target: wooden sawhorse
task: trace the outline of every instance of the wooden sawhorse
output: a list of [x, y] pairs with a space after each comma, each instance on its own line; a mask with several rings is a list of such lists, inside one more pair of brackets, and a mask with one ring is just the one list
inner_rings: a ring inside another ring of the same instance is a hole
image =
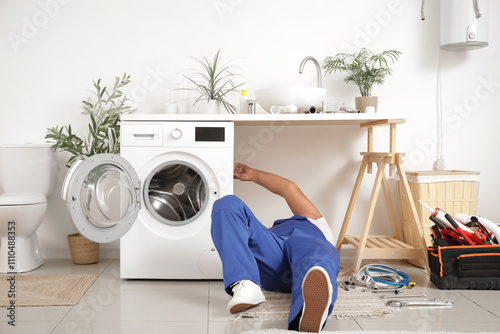
[[[361, 127], [367, 127], [368, 151], [360, 153], [363, 157], [340, 233], [337, 242], [337, 248], [339, 252], [343, 244], [353, 244], [357, 249], [353, 267], [355, 273], [360, 269], [362, 259], [424, 259], [428, 273], [430, 273], [427, 260], [427, 247], [420, 224], [417, 211], [414, 203], [405, 172], [402, 166], [402, 160], [403, 154], [395, 152], [396, 148], [396, 125], [404, 122], [404, 120], [382, 120], [361, 124]], [[389, 164], [390, 175], [394, 175], [394, 170], [397, 169], [402, 193], [406, 196], [411, 207], [410, 212], [421, 242], [421, 248], [413, 247], [403, 242], [399, 232], [385, 173], [385, 168]], [[377, 171], [361, 236], [346, 236], [347, 229], [365, 172], [372, 173], [372, 166], [374, 162], [377, 167]], [[378, 195], [382, 186], [393, 231], [393, 235], [381, 235], [369, 236], [369, 232]], [[389, 152], [373, 152], [373, 129], [377, 126], [390, 126]]]

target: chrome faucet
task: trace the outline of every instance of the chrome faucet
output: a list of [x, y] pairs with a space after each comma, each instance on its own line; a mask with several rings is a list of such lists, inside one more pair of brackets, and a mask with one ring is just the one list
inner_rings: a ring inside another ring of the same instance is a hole
[[317, 86], [318, 88], [322, 88], [322, 75], [321, 68], [319, 63], [315, 58], [311, 56], [306, 56], [302, 61], [299, 67], [299, 73], [302, 74], [306, 62], [310, 60], [313, 62], [316, 68], [317, 76]]
[[[316, 68], [317, 78], [317, 86], [318, 88], [322, 88], [322, 73], [321, 68], [319, 63], [315, 58], [311, 56], [306, 56], [301, 62], [299, 68], [299, 74], [302, 74], [303, 72], [304, 67], [307, 61], [309, 61], [309, 60], [313, 62]], [[320, 113], [324, 111], [324, 100], [321, 105], [321, 109]]]

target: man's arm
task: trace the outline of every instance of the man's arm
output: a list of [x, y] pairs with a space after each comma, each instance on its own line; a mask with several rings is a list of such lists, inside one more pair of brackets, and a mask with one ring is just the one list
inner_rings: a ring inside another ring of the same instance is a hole
[[265, 172], [240, 163], [236, 163], [234, 170], [234, 178], [243, 181], [251, 181], [284, 198], [289, 206], [293, 214], [302, 216], [314, 219], [318, 219], [322, 217], [321, 213], [317, 209], [294, 182], [275, 174]]

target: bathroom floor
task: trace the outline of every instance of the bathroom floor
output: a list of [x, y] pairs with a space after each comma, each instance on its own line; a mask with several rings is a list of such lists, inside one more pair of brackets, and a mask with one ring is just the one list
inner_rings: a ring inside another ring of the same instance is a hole
[[[96, 274], [100, 276], [76, 306], [42, 307], [21, 307], [17, 309], [15, 328], [7, 324], [6, 307], [0, 309], [0, 333], [60, 334], [93, 333], [97, 334], [134, 333], [239, 333], [247, 330], [265, 328], [287, 328], [286, 320], [265, 321], [248, 319], [233, 321], [226, 308], [229, 298], [223, 291], [222, 281], [202, 281], [120, 280], [119, 275], [119, 260], [102, 259], [99, 263], [92, 265], [73, 265], [70, 259], [48, 259], [46, 263], [32, 274]], [[500, 291], [471, 291], [467, 290], [443, 291], [435, 288], [430, 284], [426, 274], [423, 270], [400, 261], [386, 261], [407, 273], [417, 284], [413, 291], [427, 293], [430, 298], [454, 302], [453, 308], [398, 309], [389, 316], [351, 320], [330, 320], [324, 330], [384, 330], [482, 332], [499, 332], [500, 316]], [[349, 261], [342, 261], [343, 265], [349, 265]]]

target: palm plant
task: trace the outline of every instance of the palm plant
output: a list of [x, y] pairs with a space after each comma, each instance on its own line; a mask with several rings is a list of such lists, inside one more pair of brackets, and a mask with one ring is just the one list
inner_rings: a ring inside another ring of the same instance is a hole
[[227, 98], [229, 93], [236, 93], [243, 84], [236, 84], [234, 79], [240, 75], [232, 72], [233, 66], [227, 65], [229, 63], [221, 64], [220, 48], [212, 60], [208, 60], [205, 56], [202, 60], [200, 59], [192, 58], [202, 66], [203, 71], [193, 73], [197, 77], [195, 78], [185, 77], [195, 86], [191, 89], [201, 94], [194, 103], [195, 104], [202, 100], [210, 101], [211, 100], [216, 100], [230, 113], [237, 113], [237, 109], [235, 106], [228, 102]]
[[121, 77], [115, 77], [115, 83], [111, 92], [108, 92], [107, 87], [101, 87], [101, 79], [92, 82], [96, 91], [93, 94], [96, 100], [93, 104], [90, 98], [86, 101], [82, 101], [84, 111], [81, 113], [89, 115], [90, 121], [88, 126], [89, 132], [86, 139], [82, 139], [73, 132], [71, 125], [60, 127], [57, 126], [47, 129], [47, 133], [45, 138], [56, 142], [51, 146], [55, 150], [68, 151], [71, 155], [65, 166], [69, 167], [77, 160], [97, 154], [104, 153], [109, 153], [118, 154], [120, 150], [119, 140], [120, 132], [119, 120], [121, 115], [135, 111], [131, 107], [126, 104], [127, 98], [120, 89], [130, 83], [130, 77], [126, 73]]
[[374, 54], [370, 49], [362, 48], [359, 52], [351, 54], [347, 53], [340, 53], [333, 57], [326, 57], [322, 66], [326, 73], [330, 74], [344, 71], [348, 73], [344, 80], [347, 83], [351, 82], [355, 83], [358, 87], [362, 96], [371, 96], [372, 88], [374, 84], [382, 85], [387, 76], [392, 74], [392, 70], [389, 66], [389, 60], [393, 63], [397, 60], [402, 53], [395, 50], [390, 50], [384, 51], [378, 54]]

